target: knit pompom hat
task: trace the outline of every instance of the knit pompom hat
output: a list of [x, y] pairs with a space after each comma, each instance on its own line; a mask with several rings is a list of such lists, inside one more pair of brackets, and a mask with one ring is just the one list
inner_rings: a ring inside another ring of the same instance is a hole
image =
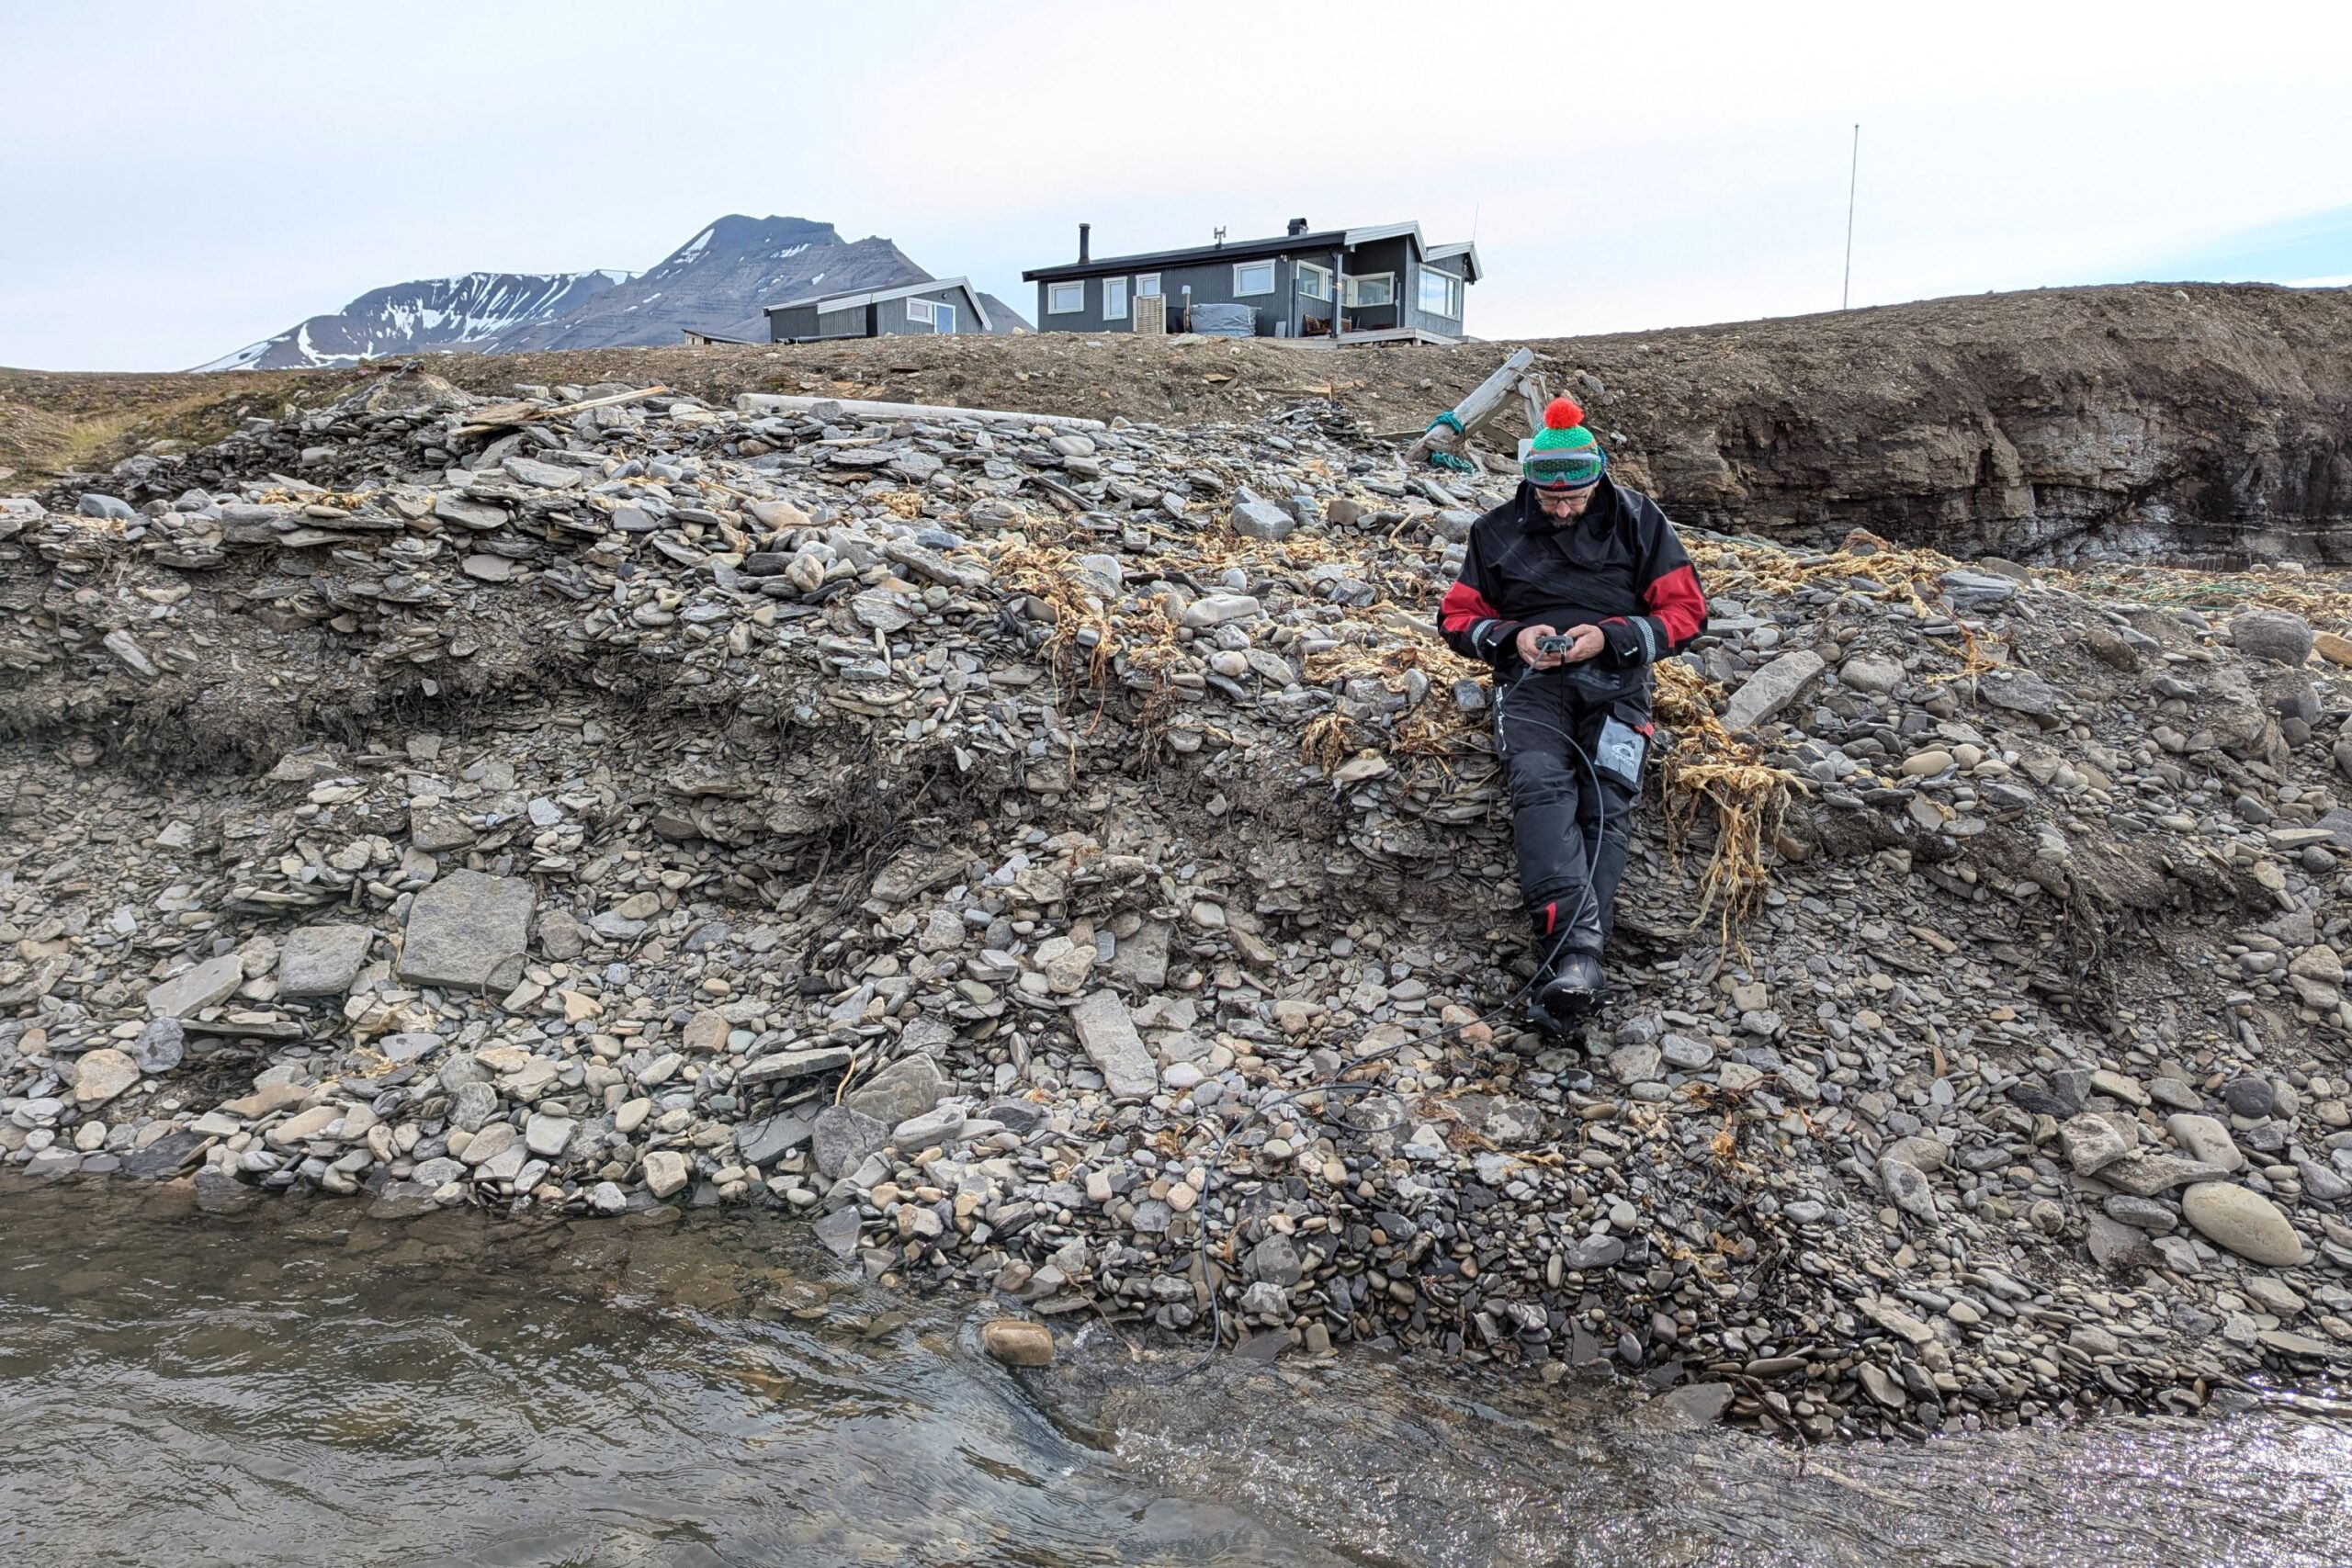
[[1522, 449], [1522, 476], [1531, 483], [1544, 490], [1577, 490], [1597, 483], [1608, 466], [1606, 454], [1591, 432], [1583, 425], [1583, 409], [1569, 398], [1555, 398], [1544, 410], [1544, 426]]

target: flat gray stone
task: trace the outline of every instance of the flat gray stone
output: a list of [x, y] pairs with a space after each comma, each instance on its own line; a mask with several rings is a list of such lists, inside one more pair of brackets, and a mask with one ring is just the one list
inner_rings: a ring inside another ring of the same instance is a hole
[[813, 1229], [818, 1239], [837, 1257], [846, 1259], [856, 1253], [860, 1229], [860, 1216], [854, 1205], [832, 1212], [815, 1223]]
[[1231, 522], [1236, 533], [1243, 536], [1269, 541], [1280, 541], [1297, 527], [1297, 519], [1283, 507], [1260, 500], [1243, 502], [1234, 507], [1231, 515]]
[[530, 882], [460, 869], [445, 874], [413, 896], [398, 973], [407, 982], [481, 990], [509, 987], [519, 979], [536, 894]]
[[144, 1000], [152, 1017], [185, 1019], [229, 998], [244, 981], [242, 959], [233, 953], [208, 961], [150, 989]]
[[2121, 1131], [2105, 1118], [2094, 1113], [2082, 1113], [2069, 1119], [2058, 1128], [2062, 1146], [2074, 1171], [2086, 1176], [2095, 1175], [2130, 1154], [2133, 1148]]
[[800, 1111], [787, 1111], [738, 1125], [734, 1135], [739, 1156], [749, 1165], [765, 1167], [809, 1143], [813, 1134], [814, 1116]]
[[902, 1122], [893, 1129], [892, 1141], [903, 1151], [910, 1154], [952, 1138], [965, 1127], [967, 1119], [964, 1111], [957, 1106], [940, 1107]]
[[2167, 1206], [2150, 1198], [2117, 1193], [2107, 1198], [2102, 1205], [2105, 1215], [2117, 1222], [2154, 1235], [2168, 1235], [2176, 1226], [2177, 1217]]
[[2006, 710], [2037, 717], [2053, 716], [2058, 699], [2057, 690], [2038, 677], [2017, 671], [1996, 671], [1978, 677], [1977, 694], [1981, 700]]
[[824, 1046], [775, 1052], [747, 1064], [735, 1077], [739, 1087], [793, 1081], [804, 1077], [822, 1075], [845, 1068], [854, 1057], [851, 1049], [839, 1046]]
[[1657, 1414], [1649, 1417], [1652, 1422], [1694, 1428], [1715, 1425], [1738, 1392], [1728, 1382], [1707, 1382], [1682, 1385], [1659, 1395], [1648, 1408]]
[[1196, 629], [1207, 629], [1234, 621], [1258, 618], [1264, 614], [1261, 600], [1251, 596], [1226, 593], [1204, 595], [1183, 611], [1180, 618], [1182, 626]]
[[1629, 1044], [1619, 1047], [1611, 1053], [1608, 1059], [1609, 1069], [1617, 1081], [1627, 1084], [1653, 1081], [1659, 1077], [1661, 1069], [1661, 1052], [1657, 1047], [1648, 1044]]
[[559, 466], [518, 456], [508, 456], [501, 461], [503, 471], [519, 483], [540, 489], [567, 489], [578, 485], [583, 476], [581, 469]]
[[553, 1159], [561, 1156], [571, 1141], [577, 1125], [572, 1120], [544, 1113], [535, 1113], [526, 1120], [524, 1134], [528, 1152], [540, 1158]]
[[1657, 1043], [1659, 1054], [1668, 1065], [1685, 1072], [1702, 1071], [1713, 1064], [1714, 1053], [1712, 1045], [1679, 1033], [1669, 1032], [1661, 1036]]
[[830, 1106], [820, 1111], [813, 1124], [811, 1138], [812, 1154], [819, 1172], [834, 1179], [857, 1166], [889, 1141], [890, 1126], [876, 1119], [842, 1106]]
[[1123, 1000], [1114, 992], [1100, 989], [1084, 998], [1069, 1014], [1082, 1048], [1102, 1075], [1114, 1097], [1123, 1099], [1146, 1099], [1158, 1089], [1158, 1074], [1154, 1059], [1140, 1039]]
[[479, 532], [493, 531], [507, 525], [510, 517], [503, 508], [462, 497], [452, 492], [440, 492], [435, 496], [433, 510], [437, 516]]
[[2098, 1179], [2136, 1198], [2153, 1198], [2174, 1188], [2195, 1182], [2213, 1181], [2229, 1174], [2221, 1168], [2177, 1156], [2139, 1153], [2102, 1168]]
[[859, 1088], [843, 1097], [842, 1104], [894, 1125], [930, 1112], [945, 1094], [948, 1079], [929, 1055], [913, 1055], [892, 1064]]
[[1172, 926], [1167, 921], [1146, 920], [1134, 935], [1117, 940], [1109, 967], [1112, 976], [1127, 981], [1145, 991], [1157, 991], [1166, 985]]
[[479, 834], [454, 811], [442, 806], [422, 806], [411, 809], [409, 826], [411, 843], [418, 850], [435, 853], [464, 847], [474, 842]]
[[179, 1066], [184, 1056], [186, 1030], [176, 1018], [162, 1017], [150, 1020], [141, 1032], [130, 1052], [142, 1072], [150, 1075], [165, 1073]]
[[511, 1146], [518, 1145], [522, 1137], [510, 1123], [502, 1121], [489, 1123], [476, 1132], [458, 1158], [469, 1167], [479, 1168]]
[[1902, 683], [1906, 673], [1899, 660], [1883, 655], [1864, 653], [1849, 658], [1840, 667], [1838, 676], [1843, 684], [1855, 690], [1879, 694], [1892, 694]]
[[378, 1049], [387, 1059], [396, 1064], [418, 1060], [438, 1049], [444, 1043], [439, 1035], [426, 1032], [402, 1032], [382, 1037], [378, 1043]]
[[1750, 676], [1728, 702], [1723, 722], [1732, 731], [1753, 729], [1771, 719], [1798, 697], [1819, 678], [1826, 666], [1820, 656], [1808, 650], [1796, 650], [1781, 656]]
[[375, 933], [368, 927], [345, 924], [322, 924], [302, 927], [288, 934], [280, 954], [277, 980], [278, 996], [287, 998], [342, 996], [349, 990], [366, 962]]
[[1879, 1169], [1882, 1184], [1887, 1195], [1900, 1210], [1923, 1222], [1933, 1224], [1938, 1218], [1932, 1184], [1928, 1176], [1915, 1165], [1891, 1156], [1881, 1159]]
[[1570, 1270], [1581, 1270], [1611, 1266], [1624, 1258], [1624, 1244], [1619, 1237], [1612, 1236], [1581, 1237], [1567, 1243], [1559, 1253], [1565, 1268]]

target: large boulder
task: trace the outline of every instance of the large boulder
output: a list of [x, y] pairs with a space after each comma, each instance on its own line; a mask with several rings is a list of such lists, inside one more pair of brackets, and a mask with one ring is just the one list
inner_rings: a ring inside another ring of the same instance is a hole
[[400, 965], [400, 977], [412, 983], [473, 989], [507, 988], [519, 981], [536, 894], [530, 882], [461, 869], [443, 876], [416, 894], [409, 914]]
[[2308, 658], [2314, 645], [2314, 630], [2300, 616], [2285, 611], [2257, 610], [2242, 613], [2228, 623], [2232, 641], [2243, 656], [2299, 667]]
[[2188, 1188], [2183, 1198], [2183, 1211], [2190, 1224], [2209, 1240], [2250, 1261], [2272, 1267], [2292, 1267], [2304, 1261], [2303, 1245], [2286, 1214], [2267, 1200], [2245, 1187], [2223, 1181], [2208, 1181]]

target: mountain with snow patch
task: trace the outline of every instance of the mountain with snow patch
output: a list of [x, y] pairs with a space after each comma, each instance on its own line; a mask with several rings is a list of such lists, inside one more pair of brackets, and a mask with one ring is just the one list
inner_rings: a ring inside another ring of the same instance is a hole
[[199, 371], [322, 367], [413, 354], [449, 352], [492, 352], [502, 338], [544, 321], [560, 319], [628, 279], [627, 272], [599, 270], [555, 274], [471, 273], [456, 277], [411, 281], [368, 291], [333, 314], [312, 317], [286, 331], [195, 368]]
[[[611, 272], [547, 275], [469, 274], [463, 277], [399, 285], [363, 295], [337, 314], [315, 318], [198, 369], [315, 367], [410, 354], [453, 352], [500, 354], [680, 344], [685, 328], [745, 340], [765, 341], [764, 307], [805, 297], [889, 288], [933, 278], [890, 241], [877, 236], [845, 243], [831, 224], [791, 217], [729, 215], [713, 222], [642, 275]], [[1029, 323], [1001, 300], [981, 296], [999, 331], [1029, 331]]]

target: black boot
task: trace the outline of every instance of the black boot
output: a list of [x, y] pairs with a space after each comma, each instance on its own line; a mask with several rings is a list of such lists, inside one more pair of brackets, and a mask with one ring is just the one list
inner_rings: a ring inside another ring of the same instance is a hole
[[1604, 997], [1604, 979], [1599, 957], [1590, 952], [1576, 949], [1563, 952], [1554, 963], [1538, 972], [1531, 1011], [1537, 1027], [1562, 1033], [1597, 1010]]

